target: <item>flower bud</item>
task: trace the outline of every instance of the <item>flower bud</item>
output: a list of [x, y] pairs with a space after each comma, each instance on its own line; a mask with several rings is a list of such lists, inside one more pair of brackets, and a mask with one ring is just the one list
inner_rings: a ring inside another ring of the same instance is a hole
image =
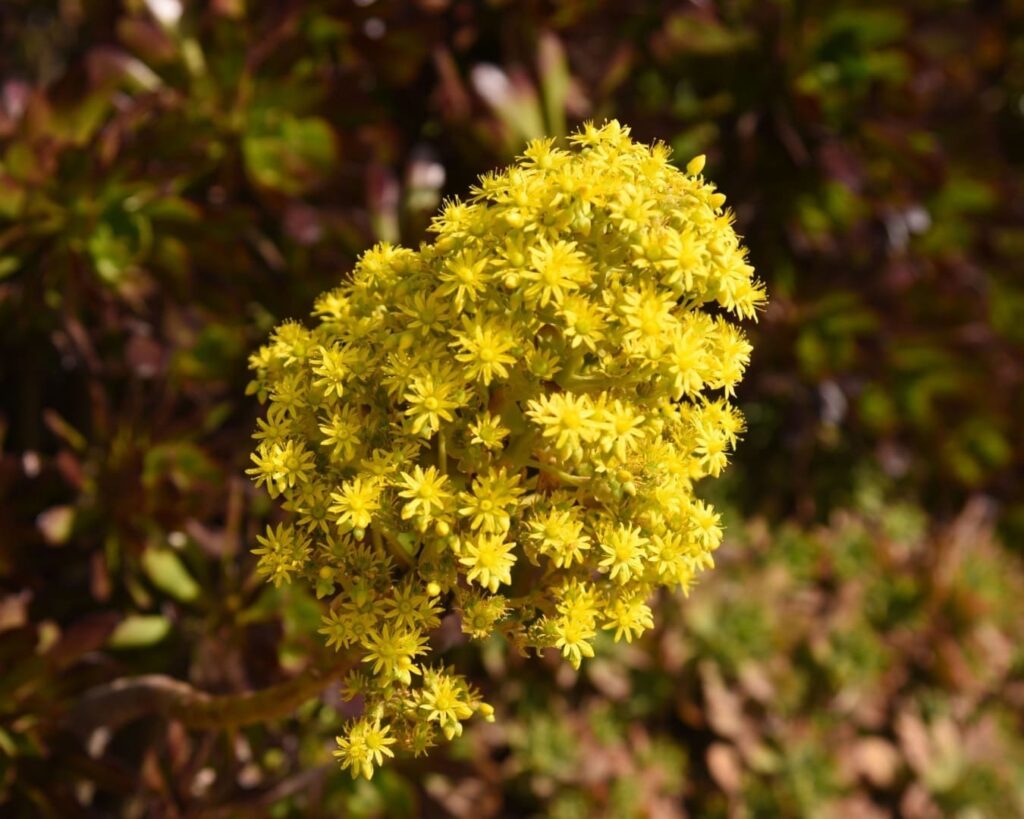
[[706, 163], [706, 156], [703, 153], [690, 160], [686, 167], [687, 173], [692, 176], [698, 176], [703, 170]]

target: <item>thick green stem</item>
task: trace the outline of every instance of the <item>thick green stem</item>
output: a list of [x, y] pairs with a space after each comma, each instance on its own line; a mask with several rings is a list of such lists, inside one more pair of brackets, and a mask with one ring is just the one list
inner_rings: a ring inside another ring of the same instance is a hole
[[371, 532], [372, 542], [377, 549], [381, 551], [385, 551], [397, 560], [399, 564], [407, 568], [413, 565], [412, 556], [403, 547], [403, 546], [387, 533], [382, 533], [380, 529], [376, 526], [371, 526]]
[[574, 486], [582, 486], [587, 484], [592, 478], [588, 476], [573, 475], [550, 464], [540, 462], [533, 459], [526, 460], [526, 465], [548, 473], [555, 476], [564, 483]]
[[113, 730], [126, 723], [148, 715], [160, 715], [180, 721], [187, 727], [197, 729], [221, 729], [258, 723], [288, 717], [303, 703], [321, 693], [328, 684], [342, 676], [352, 665], [352, 658], [342, 655], [327, 662], [311, 666], [291, 679], [261, 690], [227, 695], [213, 695], [199, 690], [184, 682], [165, 675], [154, 674], [120, 679], [88, 691], [71, 712], [68, 722], [78, 731], [86, 735], [101, 727]]
[[446, 431], [442, 430], [439, 432], [438, 443], [438, 469], [443, 474], [447, 474], [447, 442], [445, 432]]

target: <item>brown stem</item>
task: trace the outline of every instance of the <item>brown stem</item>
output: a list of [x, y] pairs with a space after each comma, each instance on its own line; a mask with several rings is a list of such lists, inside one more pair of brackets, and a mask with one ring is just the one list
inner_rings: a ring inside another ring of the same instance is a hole
[[352, 659], [343, 655], [327, 663], [312, 665], [291, 679], [261, 690], [228, 695], [213, 695], [199, 690], [184, 682], [165, 675], [153, 674], [120, 679], [89, 690], [74, 707], [68, 718], [69, 725], [81, 735], [88, 736], [99, 727], [113, 730], [126, 723], [154, 713], [179, 721], [189, 728], [216, 729], [246, 725], [290, 716], [300, 705], [323, 691], [327, 684], [343, 675], [351, 667]]
[[329, 772], [336, 770], [335, 765], [326, 765], [303, 770], [278, 782], [272, 786], [260, 792], [247, 795], [235, 801], [206, 808], [196, 808], [188, 815], [193, 819], [231, 819], [235, 817], [249, 815], [264, 815], [263, 811], [286, 797], [314, 788], [318, 788]]

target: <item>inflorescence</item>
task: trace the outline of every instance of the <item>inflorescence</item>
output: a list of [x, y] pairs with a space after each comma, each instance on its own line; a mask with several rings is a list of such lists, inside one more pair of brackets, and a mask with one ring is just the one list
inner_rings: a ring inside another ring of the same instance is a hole
[[718, 513], [692, 493], [697, 479], [721, 474], [744, 423], [730, 400], [752, 350], [736, 319], [753, 319], [765, 298], [719, 193], [702, 177], [703, 156], [690, 161], [684, 173], [671, 165], [668, 147], [635, 143], [615, 120], [602, 127], [586, 125], [561, 148], [552, 140], [535, 140], [511, 168], [483, 176], [468, 200], [449, 200], [430, 227], [436, 238], [416, 251], [381, 243], [362, 255], [349, 281], [316, 300], [314, 327], [285, 321], [252, 359], [252, 391], [269, 403], [249, 472], [291, 516], [259, 538], [258, 570], [277, 585], [299, 579], [331, 601], [321, 631], [330, 647], [351, 652], [362, 662], [346, 679], [345, 694], [364, 697], [364, 715], [347, 725], [335, 752], [342, 766], [366, 777], [398, 748], [417, 753], [458, 734], [473, 714], [493, 719], [493, 711], [459, 673], [430, 661], [429, 634], [452, 612], [467, 635], [480, 638], [499, 632], [517, 649], [556, 649], [576, 668], [593, 653], [598, 630], [629, 642], [654, 625], [649, 601], [657, 587], [688, 589], [698, 573], [711, 566], [722, 535]]

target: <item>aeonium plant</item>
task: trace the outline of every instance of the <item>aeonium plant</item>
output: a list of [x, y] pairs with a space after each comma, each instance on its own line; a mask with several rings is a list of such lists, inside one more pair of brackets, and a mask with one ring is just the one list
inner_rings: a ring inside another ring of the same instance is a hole
[[730, 400], [752, 350], [737, 320], [754, 318], [765, 299], [720, 193], [702, 177], [703, 156], [677, 170], [665, 145], [638, 145], [618, 121], [599, 127], [587, 124], [562, 146], [550, 139], [533, 141], [510, 168], [483, 176], [467, 200], [449, 200], [430, 226], [435, 239], [413, 250], [381, 243], [361, 256], [349, 280], [316, 300], [313, 325], [285, 321], [252, 359], [252, 391], [268, 404], [249, 471], [290, 516], [258, 539], [258, 570], [274, 583], [303, 582], [328, 602], [321, 631], [328, 645], [355, 658], [343, 691], [363, 697], [364, 713], [344, 728], [336, 753], [342, 767], [367, 778], [396, 748], [420, 754], [443, 737], [454, 738], [474, 714], [490, 720], [494, 712], [462, 675], [432, 657], [428, 635], [451, 613], [474, 639], [500, 632], [518, 650], [556, 650], [576, 668], [591, 655], [599, 629], [628, 642], [653, 626], [650, 598], [659, 587], [686, 589], [708, 567], [723, 535], [715, 509], [693, 496], [696, 481], [722, 472], [744, 423]]

